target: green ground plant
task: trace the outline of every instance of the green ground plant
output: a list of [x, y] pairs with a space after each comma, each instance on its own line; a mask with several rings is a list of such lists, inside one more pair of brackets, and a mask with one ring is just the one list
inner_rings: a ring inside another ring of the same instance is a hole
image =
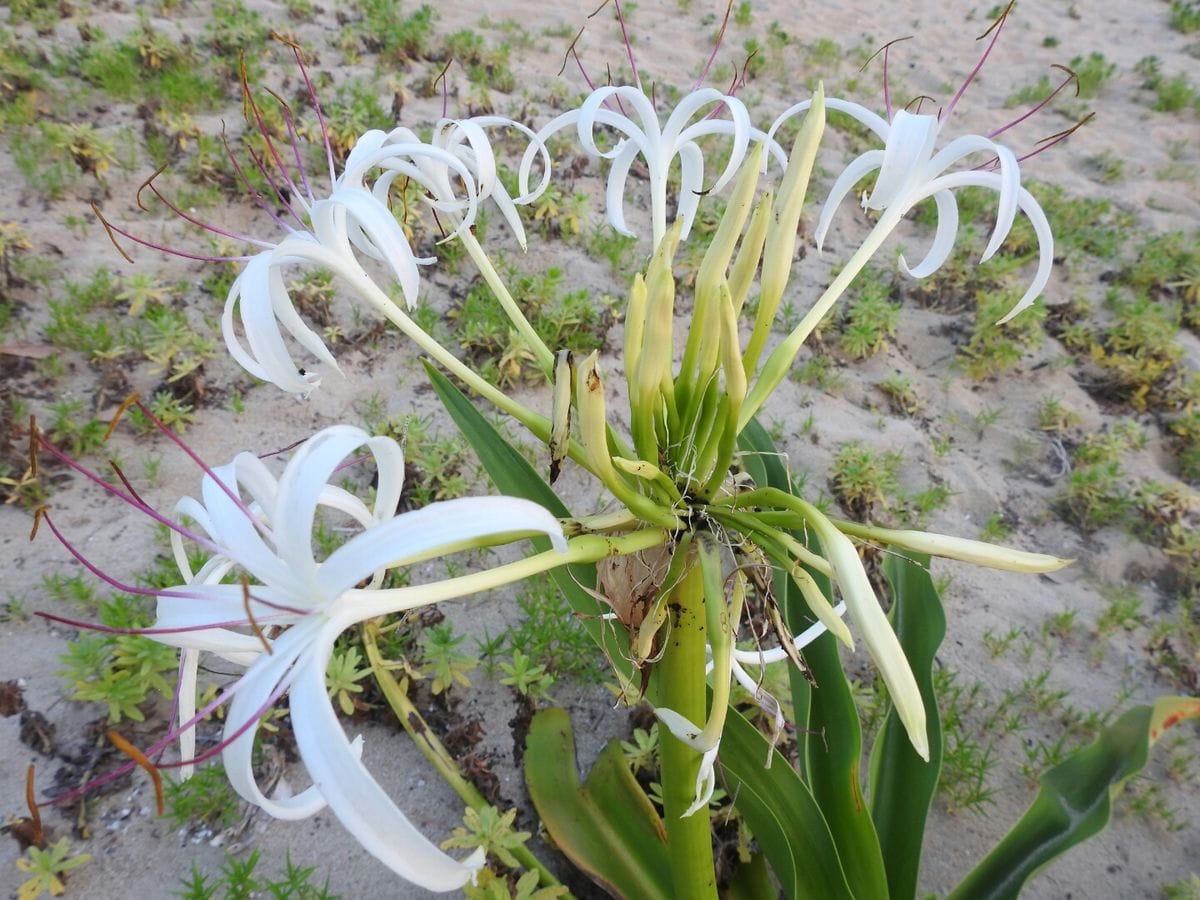
[[302, 867], [293, 864], [289, 854], [283, 872], [277, 877], [266, 876], [257, 871], [262, 852], [256, 849], [243, 859], [227, 852], [219, 873], [215, 876], [194, 865], [189, 877], [182, 880], [176, 896], [186, 900], [229, 900], [259, 896], [300, 900], [338, 900], [338, 895], [329, 892], [327, 881], [322, 888], [312, 884], [316, 870], [316, 866]]

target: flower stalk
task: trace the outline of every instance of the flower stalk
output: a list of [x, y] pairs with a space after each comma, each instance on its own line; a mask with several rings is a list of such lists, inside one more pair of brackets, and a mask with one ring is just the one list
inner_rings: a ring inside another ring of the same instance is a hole
[[[378, 647], [379, 623], [375, 620], [364, 622], [359, 631], [373, 676], [397, 719], [414, 743], [439, 774], [467, 806], [478, 812], [490, 804], [478, 789], [464, 777], [455, 760], [423, 718], [407, 693], [407, 679], [399, 683], [392, 674]], [[560, 884], [554, 875], [524, 844], [507, 848], [526, 869], [538, 872], [540, 884], [547, 886]]]
[[[717, 898], [709, 815], [707, 805], [690, 815], [703, 760], [701, 754], [668, 731], [663, 731], [660, 753], [665, 824], [673, 885], [675, 896], [690, 898]], [[692, 722], [704, 721], [707, 713], [705, 584], [701, 568], [694, 555], [688, 557], [683, 576], [671, 593], [669, 630], [665, 652], [657, 667], [660, 704]]]

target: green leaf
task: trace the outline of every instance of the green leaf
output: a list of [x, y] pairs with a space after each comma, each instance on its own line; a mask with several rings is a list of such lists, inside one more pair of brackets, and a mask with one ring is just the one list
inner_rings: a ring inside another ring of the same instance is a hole
[[721, 900], [775, 900], [778, 895], [772, 881], [765, 857], [760, 853], [753, 853], [748, 862], [739, 862], [734, 869], [728, 884], [721, 892]]
[[[861, 732], [857, 709], [841, 663], [836, 639], [827, 633], [806, 647], [803, 652], [816, 686], [812, 687], [795, 666], [790, 666], [792, 695], [797, 724], [808, 723], [806, 732], [796, 736], [806, 768], [805, 779], [829, 826], [841, 860], [850, 861], [844, 868], [846, 880], [854, 895], [861, 898], [888, 898], [888, 885], [878, 838], [859, 780], [861, 765]], [[759, 472], [750, 471], [757, 484], [791, 492], [790, 478], [769, 436], [754, 419], [742, 433], [742, 448], [754, 452], [745, 459], [757, 461]], [[776, 569], [775, 592], [785, 621], [792, 634], [798, 634], [815, 622], [797, 586], [787, 574]], [[831, 581], [820, 572], [808, 570], [827, 597], [832, 597]], [[821, 552], [815, 537], [809, 534], [808, 545], [816, 554]]]
[[[464, 437], [471, 445], [498, 490], [507, 496], [520, 497], [538, 503], [560, 518], [569, 518], [570, 512], [547, 483], [534, 469], [521, 453], [511, 446], [497, 430], [444, 374], [425, 361], [426, 369], [434, 390]], [[606, 627], [601, 616], [610, 611], [594, 595], [597, 578], [595, 564], [559, 566], [550, 572], [556, 584], [580, 618], [581, 622], [623, 678], [631, 677], [632, 666], [627, 660], [629, 653], [628, 645], [622, 646], [613, 628]], [[531, 541], [540, 552], [551, 548], [548, 538], [536, 538]]]
[[885, 557], [884, 571], [893, 592], [892, 624], [918, 684], [925, 708], [930, 756], [928, 764], [917, 755], [895, 710], [887, 716], [872, 752], [869, 790], [872, 814], [885, 864], [892, 900], [903, 900], [915, 896], [926, 821], [940, 774], [944, 742], [932, 676], [936, 653], [945, 635], [946, 622], [941, 602], [928, 572], [928, 556], [912, 555], [911, 559], [892, 552]]
[[625, 897], [668, 900], [673, 897], [664, 825], [625, 763], [618, 740], [609, 742], [599, 756], [585, 784], [579, 784], [573, 733], [569, 716], [563, 709], [551, 708], [539, 711], [531, 722], [525, 757], [525, 775], [531, 799], [551, 838], [573, 863], [609, 891]]
[[1018, 823], [952, 893], [947, 900], [997, 900], [1017, 897], [1023, 885], [1034, 873], [1072, 847], [1102, 830], [1111, 816], [1111, 799], [1126, 779], [1146, 766], [1150, 748], [1166, 730], [1189, 718], [1200, 717], [1200, 698], [1162, 697], [1151, 706], [1138, 706], [1126, 712], [1117, 722], [1102, 731], [1095, 741], [1079, 750], [1041, 776], [1039, 793]]
[[736, 710], [730, 708], [722, 738], [720, 757], [722, 771], [735, 805], [761, 847], [786, 897], [825, 900], [853, 897], [839, 863], [837, 849], [821, 811], [808, 788], [784, 758], [776, 754], [767, 768], [769, 744], [766, 738]]

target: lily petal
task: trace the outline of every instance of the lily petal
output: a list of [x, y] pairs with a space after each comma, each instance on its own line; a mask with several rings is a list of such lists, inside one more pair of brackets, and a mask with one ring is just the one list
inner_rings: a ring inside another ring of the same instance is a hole
[[530, 501], [507, 497], [466, 497], [436, 503], [398, 516], [357, 536], [333, 552], [316, 575], [316, 588], [326, 596], [339, 596], [369, 574], [394, 562], [401, 556], [416, 557], [433, 553], [440, 547], [455, 546], [478, 538], [512, 533], [531, 532], [547, 535], [558, 550], [565, 551], [566, 545], [558, 520], [543, 507]]
[[[1024, 187], [1017, 191], [1017, 206], [1027, 217], [1033, 226], [1039, 247], [1038, 265], [1034, 277], [1022, 298], [997, 324], [1003, 324], [1030, 306], [1045, 289], [1052, 271], [1054, 256], [1054, 241], [1049, 222], [1037, 201]], [[995, 173], [972, 170], [947, 174], [931, 181], [912, 200], [910, 207], [940, 190], [969, 186], [976, 186], [999, 190], [1001, 185], [1000, 176]]]
[[345, 623], [330, 622], [299, 666], [291, 692], [292, 725], [299, 749], [314, 785], [342, 824], [362, 846], [400, 876], [431, 891], [457, 890], [470, 881], [485, 859], [481, 848], [461, 862], [447, 855], [418, 831], [386, 794], [353, 751], [329, 702], [325, 684], [325, 670], [335, 639]]
[[[273, 314], [269, 271], [274, 262], [272, 249], [252, 257], [232, 286], [224, 307], [221, 322], [222, 333], [231, 355], [248, 372], [255, 377], [274, 384], [286, 391], [306, 397], [316, 385], [315, 378], [302, 375], [288, 353]], [[236, 333], [234, 325], [235, 314], [240, 318], [246, 340], [250, 346], [248, 351]]]
[[[281, 695], [299, 674], [298, 660], [322, 626], [321, 620], [313, 619], [293, 627], [275, 642], [272, 654], [264, 654], [242, 677], [227, 714], [225, 736], [229, 742], [222, 752], [223, 764], [231, 785], [240, 796], [277, 818], [288, 820], [298, 820], [312, 816], [326, 805], [326, 800], [315, 777], [313, 786], [294, 796], [283, 800], [272, 800], [262, 793], [253, 774], [252, 758], [259, 717], [263, 715], [272, 698]], [[299, 723], [293, 708], [292, 715], [293, 727], [299, 739]], [[324, 668], [318, 673], [324, 688]], [[332, 717], [333, 713], [326, 698], [325, 705]], [[353, 756], [347, 743], [347, 756]]]
[[822, 207], [813, 236], [817, 249], [821, 250], [834, 214], [844, 198], [861, 179], [882, 165], [884, 154], [883, 150], [872, 150], [863, 153], [853, 161], [841, 172], [831, 188], [828, 196]]
[[935, 237], [925, 257], [917, 266], [910, 268], [903, 254], [899, 256], [898, 265], [905, 274], [914, 278], [924, 278], [936, 271], [946, 262], [953, 247], [957, 235], [959, 220], [957, 203], [952, 192], [948, 190], [942, 190], [933, 195], [937, 210]]

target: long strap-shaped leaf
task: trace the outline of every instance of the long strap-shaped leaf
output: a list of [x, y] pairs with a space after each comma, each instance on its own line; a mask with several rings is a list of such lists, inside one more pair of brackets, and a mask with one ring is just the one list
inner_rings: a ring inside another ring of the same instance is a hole
[[[793, 702], [797, 724], [808, 726], [796, 736], [806, 768], [804, 778], [826, 819], [844, 866], [846, 880], [854, 895], [865, 900], [887, 900], [888, 884], [878, 838], [860, 783], [861, 753], [861, 730], [854, 699], [842, 667], [835, 638], [828, 633], [806, 647], [803, 654], [816, 687], [812, 687], [794, 665], [790, 669]], [[790, 478], [770, 437], [754, 419], [742, 433], [742, 444], [754, 482], [791, 492]], [[776, 597], [791, 633], [798, 634], [814, 622], [797, 586], [787, 574], [777, 570], [775, 581]], [[827, 597], [832, 597], [830, 580], [819, 572], [809, 571]], [[819, 554], [820, 550], [816, 538], [809, 534], [808, 547]]]
[[834, 841], [820, 809], [808, 788], [785, 759], [776, 754], [769, 769], [765, 767], [768, 750], [768, 740], [734, 709], [730, 709], [722, 739], [720, 757], [723, 775], [736, 807], [746, 821], [768, 860], [788, 900], [838, 900], [854, 896], [846, 883]]
[[942, 604], [928, 572], [929, 557], [911, 553], [911, 559], [892, 553], [885, 558], [884, 571], [893, 593], [892, 623], [916, 679], [925, 705], [930, 762], [923, 761], [914, 750], [896, 711], [889, 713], [872, 750], [870, 786], [871, 809], [886, 868], [890, 895], [893, 900], [907, 900], [916, 894], [926, 820], [939, 780], [943, 751], [943, 739], [932, 674], [936, 653], [945, 635], [946, 623]]
[[610, 742], [600, 754], [584, 785], [579, 784], [573, 732], [568, 713], [553, 707], [539, 712], [532, 718], [525, 757], [525, 773], [530, 795], [542, 822], [558, 847], [582, 870], [608, 890], [622, 897], [668, 900], [673, 897], [663, 823], [630, 771], [617, 741]]
[[1103, 730], [1094, 742], [1079, 750], [1041, 776], [1039, 793], [1018, 823], [952, 893], [947, 900], [999, 900], [1017, 897], [1022, 886], [1035, 872], [1072, 847], [1103, 829], [1111, 816], [1111, 798], [1125, 780], [1146, 766], [1150, 748], [1167, 729], [1189, 718], [1200, 717], [1200, 698], [1162, 697], [1151, 706], [1138, 706], [1126, 712], [1117, 722]]

